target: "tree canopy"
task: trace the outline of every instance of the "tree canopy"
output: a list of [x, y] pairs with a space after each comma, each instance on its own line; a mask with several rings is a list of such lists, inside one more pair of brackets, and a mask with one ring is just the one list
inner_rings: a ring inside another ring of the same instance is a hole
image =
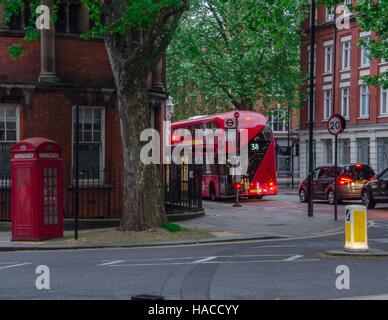
[[298, 106], [298, 89], [301, 83], [299, 46], [300, 42], [300, 25], [305, 16], [302, 9], [303, 0], [207, 0], [194, 4], [184, 16], [168, 51], [168, 87], [176, 101], [178, 112], [183, 117], [197, 113], [210, 113], [227, 109], [233, 107], [250, 110], [269, 105], [275, 101], [285, 105]]

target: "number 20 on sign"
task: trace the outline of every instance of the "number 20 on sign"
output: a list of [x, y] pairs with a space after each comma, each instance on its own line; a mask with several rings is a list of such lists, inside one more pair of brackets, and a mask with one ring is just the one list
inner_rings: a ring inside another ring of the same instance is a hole
[[340, 115], [334, 115], [329, 119], [328, 124], [328, 129], [329, 133], [335, 136], [339, 135], [339, 134], [343, 133], [346, 128], [346, 120]]

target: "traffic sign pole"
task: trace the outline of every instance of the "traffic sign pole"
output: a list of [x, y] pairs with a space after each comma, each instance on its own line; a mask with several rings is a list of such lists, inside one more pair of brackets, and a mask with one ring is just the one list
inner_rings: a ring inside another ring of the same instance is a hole
[[338, 195], [338, 180], [337, 182], [338, 174], [338, 135], [342, 133], [343, 133], [346, 128], [346, 120], [340, 115], [336, 114], [331, 117], [328, 122], [328, 130], [331, 135], [334, 135], [335, 139], [334, 166], [335, 173], [334, 174], [334, 217], [336, 222], [338, 219], [338, 199], [337, 201]]
[[[240, 155], [239, 147], [240, 147], [239, 141], [238, 130], [239, 120], [238, 120], [240, 116], [239, 112], [235, 112], [234, 115], [235, 121], [236, 135], [235, 139], [237, 140], [235, 142], [236, 154], [237, 159]], [[242, 207], [242, 206], [239, 201], [239, 188], [237, 188], [237, 183], [238, 183], [237, 179], [237, 175], [235, 175], [235, 185], [236, 193], [235, 204], [232, 206], [235, 207]]]
[[334, 203], [334, 211], [335, 221], [339, 220], [338, 219], [338, 210], [337, 191], [338, 165], [338, 135], [335, 135], [335, 165], [334, 184], [334, 198], [335, 196]]

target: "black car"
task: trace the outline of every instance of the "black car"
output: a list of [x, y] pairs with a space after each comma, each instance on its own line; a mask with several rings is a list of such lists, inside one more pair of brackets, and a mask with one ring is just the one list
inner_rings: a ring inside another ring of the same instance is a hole
[[362, 201], [365, 206], [370, 209], [375, 207], [377, 203], [388, 203], [388, 168], [378, 175], [376, 179], [371, 181], [364, 185], [362, 192]]
[[[360, 200], [363, 186], [371, 180], [375, 179], [375, 173], [369, 165], [365, 164], [350, 164], [346, 165], [338, 165], [337, 174], [337, 202], [344, 200]], [[334, 204], [335, 200], [334, 192], [335, 170], [335, 166], [330, 164], [328, 165], [323, 165], [317, 168], [313, 172], [313, 199], [318, 200], [327, 200], [330, 204]], [[299, 191], [299, 197], [301, 202], [308, 202], [308, 182], [307, 178], [300, 184]]]

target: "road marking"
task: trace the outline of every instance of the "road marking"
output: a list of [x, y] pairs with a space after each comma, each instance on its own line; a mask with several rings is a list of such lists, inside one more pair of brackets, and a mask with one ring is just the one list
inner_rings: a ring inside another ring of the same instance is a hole
[[103, 261], [108, 261], [110, 262], [106, 262], [98, 265], [99, 266], [107, 266], [116, 264], [121, 263], [126, 261], [124, 260], [114, 260], [116, 261], [109, 260], [105, 260]]
[[376, 295], [364, 296], [352, 297], [340, 298], [334, 300], [388, 300], [388, 294], [382, 294], [380, 295]]
[[[291, 263], [302, 262], [311, 262], [320, 261], [320, 259], [301, 259], [299, 260], [288, 261], [284, 260], [262, 260], [240, 261], [210, 261], [199, 263], [202, 264], [237, 264], [258, 263], [286, 263], [293, 262]], [[194, 263], [186, 262], [178, 262], [174, 263], [172, 262], [170, 263], [156, 263], [134, 264], [111, 265], [111, 267], [135, 267], [156, 266], [166, 266], [187, 265], [191, 265]]]
[[382, 238], [378, 239], [370, 239], [369, 241], [373, 242], [382, 243], [388, 243], [388, 239], [386, 238]]
[[[260, 254], [258, 255], [237, 255], [221, 256], [199, 257], [190, 257], [168, 258], [141, 259], [121, 260], [102, 260], [105, 261], [110, 261], [98, 265], [98, 266], [119, 267], [128, 267], [151, 266], [171, 266], [182, 265], [205, 264], [227, 264], [250, 263], [267, 263], [302, 262], [307, 262], [318, 261], [321, 259], [300, 259], [305, 256], [298, 254]], [[280, 259], [256, 260], [240, 260], [246, 258], [263, 258], [265, 257], [274, 258], [278, 257]], [[226, 261], [214, 261], [217, 259], [230, 259]], [[193, 259], [198, 259], [193, 261], [181, 261], [184, 260], [191, 260]], [[138, 263], [130, 263], [136, 261]]]
[[18, 264], [9, 265], [1, 267], [0, 266], [0, 270], [11, 268], [16, 267], [28, 265], [30, 265], [33, 263], [22, 263]]
[[300, 246], [297, 245], [274, 245], [270, 246], [261, 246], [253, 247], [254, 249], [259, 248], [295, 248]]
[[214, 257], [210, 257], [203, 259], [202, 259], [192, 262], [192, 264], [197, 264], [206, 262], [219, 258], [216, 256], [212, 256]]
[[299, 259], [303, 257], [303, 255], [300, 255], [298, 254], [291, 257], [283, 260], [286, 261], [294, 261]]

